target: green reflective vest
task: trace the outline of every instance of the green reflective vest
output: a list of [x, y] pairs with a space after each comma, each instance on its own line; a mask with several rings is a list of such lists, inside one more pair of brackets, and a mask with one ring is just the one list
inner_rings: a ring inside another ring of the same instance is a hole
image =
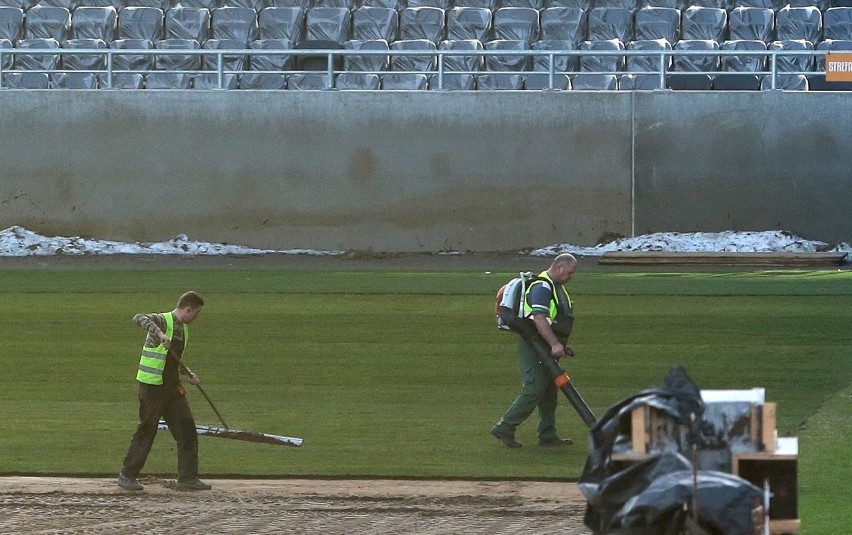
[[[143, 346], [136, 379], [140, 382], [153, 385], [163, 385], [163, 374], [167, 359], [168, 349], [162, 343], [156, 347]], [[168, 338], [172, 339], [174, 331], [174, 319], [171, 312], [167, 312], [162, 314], [166, 322], [166, 328], [165, 333]], [[183, 327], [184, 335], [184, 349], [188, 338], [188, 329], [185, 324]]]
[[545, 270], [537, 276], [541, 279], [532, 282], [528, 288], [524, 297], [524, 317], [530, 317], [533, 311], [532, 307], [529, 303], [529, 294], [531, 289], [537, 284], [541, 284], [548, 283], [552, 292], [552, 297], [549, 304], [548, 315], [548, 320], [555, 334], [561, 338], [567, 338], [573, 329], [574, 318], [572, 301], [567, 291], [563, 285], [557, 284], [552, 280]]

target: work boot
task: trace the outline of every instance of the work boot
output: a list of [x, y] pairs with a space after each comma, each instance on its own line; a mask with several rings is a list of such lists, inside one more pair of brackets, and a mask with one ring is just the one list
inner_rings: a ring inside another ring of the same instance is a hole
[[126, 490], [137, 491], [143, 490], [143, 486], [134, 478], [127, 477], [123, 472], [119, 472], [117, 483], [120, 487]]
[[572, 440], [568, 438], [561, 438], [557, 436], [551, 439], [545, 440], [539, 440], [538, 446], [545, 447], [554, 447], [569, 446], [573, 444]]
[[213, 487], [197, 478], [190, 481], [178, 481], [176, 484], [176, 488], [180, 490], [209, 490]]
[[510, 448], [518, 448], [522, 447], [522, 444], [516, 440], [513, 434], [503, 433], [505, 432], [500, 432], [496, 427], [491, 430], [492, 437], [493, 436], [499, 440], [505, 445]]

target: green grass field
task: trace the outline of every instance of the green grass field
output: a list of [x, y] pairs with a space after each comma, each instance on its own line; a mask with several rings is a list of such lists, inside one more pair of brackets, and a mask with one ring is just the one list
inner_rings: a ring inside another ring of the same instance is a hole
[[[181, 291], [196, 288], [207, 300], [185, 357], [231, 427], [304, 437], [306, 445], [297, 449], [202, 437], [200, 441], [202, 475], [285, 476], [577, 479], [587, 456], [585, 427], [561, 394], [557, 421], [562, 435], [576, 439], [569, 452], [535, 448], [534, 419], [519, 428], [518, 438], [529, 447], [510, 451], [491, 437], [488, 431], [520, 389], [512, 335], [496, 331], [493, 318], [493, 295], [510, 274], [477, 272], [423, 273], [252, 271], [229, 270], [107, 271], [0, 271], [0, 311], [3, 371], [0, 375], [0, 474], [115, 475], [136, 423], [135, 370], [144, 333], [130, 320], [135, 313], [170, 310]], [[838, 526], [852, 525], [845, 483], [852, 477], [850, 320], [852, 305], [852, 272], [780, 271], [747, 273], [579, 273], [570, 286], [577, 317], [572, 345], [578, 357], [563, 363], [595, 414], [644, 387], [660, 385], [671, 364], [682, 363], [700, 388], [766, 388], [768, 400], [778, 402], [778, 434], [800, 436], [799, 496], [803, 533], [837, 533]], [[171, 475], [175, 468], [174, 443], [167, 433], [160, 433], [144, 473]], [[190, 390], [190, 400], [198, 423], [218, 423], [199, 392]]]

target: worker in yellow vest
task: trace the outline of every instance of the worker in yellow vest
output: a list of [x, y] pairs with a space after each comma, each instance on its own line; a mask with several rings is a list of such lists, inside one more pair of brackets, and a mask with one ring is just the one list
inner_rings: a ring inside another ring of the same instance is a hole
[[[142, 351], [137, 372], [139, 407], [139, 421], [118, 477], [118, 485], [124, 489], [137, 491], [143, 489], [137, 478], [145, 463], [156, 435], [160, 418], [164, 419], [177, 444], [178, 466], [177, 488], [189, 490], [208, 490], [212, 487], [198, 478], [198, 449], [195, 422], [179, 377], [180, 368], [178, 360], [182, 358], [188, 339], [188, 325], [198, 317], [205, 303], [200, 295], [190, 290], [181, 296], [175, 309], [170, 312], [160, 313], [137, 314], [132, 320], [148, 332]], [[194, 385], [200, 382], [196, 375], [189, 371], [188, 382]]]

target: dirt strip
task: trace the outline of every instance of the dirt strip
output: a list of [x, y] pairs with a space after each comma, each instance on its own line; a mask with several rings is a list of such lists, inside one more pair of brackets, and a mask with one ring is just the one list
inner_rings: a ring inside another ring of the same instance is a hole
[[140, 492], [125, 491], [116, 486], [114, 479], [49, 477], [2, 477], [0, 481], [0, 533], [78, 534], [166, 533], [199, 534], [232, 533], [414, 534], [540, 534], [556, 532], [567, 535], [587, 535], [592, 533], [581, 523], [586, 503], [575, 484], [554, 482], [395, 480], [322, 480], [300, 479], [268, 480], [207, 480], [215, 487], [210, 491], [178, 491], [171, 480], [147, 478], [140, 481], [146, 488]]

